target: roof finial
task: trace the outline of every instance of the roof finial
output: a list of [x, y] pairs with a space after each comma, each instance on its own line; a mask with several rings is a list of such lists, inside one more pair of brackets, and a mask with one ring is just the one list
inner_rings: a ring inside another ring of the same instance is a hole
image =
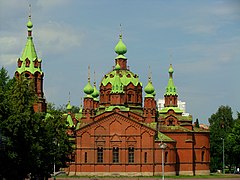
[[90, 82], [90, 65], [88, 65], [88, 82]]
[[29, 18], [31, 18], [31, 4], [29, 4]]
[[96, 86], [96, 74], [94, 69], [94, 86]]
[[122, 38], [122, 24], [120, 22], [120, 38]]
[[152, 80], [152, 74], [150, 64], [149, 66], [149, 73], [148, 78], [150, 83]]
[[70, 92], [69, 90], [69, 95], [68, 100], [70, 103]]

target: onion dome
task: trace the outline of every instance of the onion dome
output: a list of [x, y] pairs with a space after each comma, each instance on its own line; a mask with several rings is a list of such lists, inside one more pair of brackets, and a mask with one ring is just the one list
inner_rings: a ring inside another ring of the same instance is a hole
[[88, 82], [84, 88], [84, 92], [86, 95], [86, 97], [88, 97], [92, 98], [92, 93], [94, 92], [94, 88], [92, 86], [90, 82], [90, 66], [88, 66]]
[[115, 52], [119, 55], [114, 59], [121, 59], [119, 58], [123, 59], [127, 59], [124, 55], [127, 51], [126, 45], [125, 45], [122, 40], [122, 36], [120, 33], [119, 37], [119, 41], [115, 47]]
[[166, 88], [166, 92], [165, 95], [177, 95], [177, 89], [175, 85], [174, 84], [173, 77], [173, 73], [174, 71], [172, 67], [172, 64], [170, 64], [169, 71], [169, 79], [168, 84]]
[[31, 21], [31, 16], [29, 16], [29, 19], [27, 23], [28, 30], [32, 30], [30, 29], [34, 26], [33, 25]]
[[99, 92], [96, 87], [96, 83], [94, 81], [94, 86], [93, 90], [92, 97], [96, 99], [99, 95]]
[[94, 91], [94, 89], [90, 83], [90, 81], [88, 81], [88, 82], [84, 88], [84, 93], [87, 94], [87, 97], [93, 97], [91, 95]]
[[150, 77], [147, 85], [144, 89], [144, 90], [146, 94], [145, 98], [146, 97], [153, 97], [153, 92], [154, 94], [155, 90], [150, 79]]

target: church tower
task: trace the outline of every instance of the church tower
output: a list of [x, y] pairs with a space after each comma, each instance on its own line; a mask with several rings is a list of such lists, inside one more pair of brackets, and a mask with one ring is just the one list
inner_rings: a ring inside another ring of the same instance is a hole
[[32, 33], [32, 29], [33, 25], [31, 19], [31, 15], [29, 15], [27, 26], [28, 30], [28, 33], [26, 45], [24, 49], [23, 50], [22, 55], [19, 59], [18, 57], [17, 65], [17, 69], [15, 73], [15, 77], [19, 79], [19, 76], [23, 75], [30, 80], [34, 81], [34, 86], [36, 94], [38, 99], [37, 100], [34, 104], [34, 111], [37, 112], [46, 112], [46, 104], [44, 96], [43, 87], [43, 80], [44, 74], [41, 68], [41, 65], [42, 61], [37, 55], [33, 41]]
[[169, 71], [169, 77], [168, 84], [166, 88], [166, 93], [164, 95], [165, 99], [165, 103], [164, 106], [167, 107], [175, 107], [179, 106], [177, 104], [178, 93], [177, 95], [176, 85], [175, 87], [173, 79], [173, 73], [174, 71], [171, 63], [170, 65], [168, 73]]

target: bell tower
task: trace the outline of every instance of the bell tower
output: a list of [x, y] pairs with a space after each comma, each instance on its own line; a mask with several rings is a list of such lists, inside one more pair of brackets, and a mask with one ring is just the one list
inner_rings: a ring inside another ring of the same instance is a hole
[[43, 86], [43, 80], [44, 74], [41, 68], [42, 61], [37, 55], [33, 41], [32, 33], [32, 29], [33, 25], [31, 19], [31, 13], [28, 18], [27, 29], [28, 27], [27, 41], [24, 49], [23, 50], [22, 55], [17, 61], [17, 68], [15, 73], [15, 77], [19, 79], [19, 76], [23, 75], [30, 80], [34, 81], [34, 88], [38, 99], [37, 100], [34, 104], [34, 111], [37, 112], [46, 112], [46, 101], [44, 97]]

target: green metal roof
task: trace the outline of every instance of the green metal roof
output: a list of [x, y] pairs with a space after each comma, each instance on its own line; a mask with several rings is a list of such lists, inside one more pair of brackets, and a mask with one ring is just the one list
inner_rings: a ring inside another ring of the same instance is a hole
[[174, 142], [176, 141], [166, 135], [162, 133], [159, 131], [158, 132], [156, 140], [159, 141], [167, 141]]
[[88, 97], [92, 98], [92, 95], [91, 95], [94, 91], [94, 89], [91, 84], [89, 80], [88, 81], [88, 82], [84, 88], [84, 92], [86, 95], [86, 97]]
[[177, 95], [177, 89], [175, 85], [174, 84], [173, 77], [173, 73], [174, 71], [172, 67], [172, 64], [170, 64], [169, 73], [169, 79], [168, 84], [166, 88], [166, 92], [165, 95]]
[[[26, 45], [24, 49], [23, 50], [22, 55], [19, 59], [22, 63], [20, 67], [18, 67], [16, 71], [20, 74], [27, 71], [31, 73], [32, 74], [36, 73], [34, 72], [39, 72], [41, 74], [43, 73], [41, 69], [40, 64], [43, 61], [40, 59], [38, 59], [37, 55], [33, 41], [33, 40], [32, 36], [28, 36], [27, 39]], [[28, 30], [28, 31], [32, 31], [31, 27], [32, 28], [33, 26], [30, 18], [29, 16], [29, 20], [27, 24]], [[37, 66], [34, 66], [35, 62], [36, 60], [37, 62]], [[27, 60], [29, 60], [29, 63], [27, 63]]]
[[112, 86], [114, 84], [117, 79], [113, 77], [117, 76], [116, 75], [117, 71], [118, 71], [120, 79], [121, 82], [123, 86], [126, 86], [131, 83], [135, 86], [137, 86], [139, 83], [142, 87], [142, 83], [139, 80], [138, 75], [137, 75], [130, 71], [128, 70], [122, 69], [120, 70], [114, 70], [105, 75], [102, 80], [101, 84], [104, 86], [106, 86], [109, 82]]
[[119, 37], [119, 41], [115, 47], [115, 52], [119, 55], [114, 59], [120, 59], [118, 58], [127, 59], [124, 55], [127, 51], [126, 45], [125, 45], [122, 40], [122, 36], [120, 33]]
[[146, 94], [145, 98], [146, 97], [154, 97], [153, 92], [154, 94], [155, 90], [153, 86], [151, 80], [150, 82], [150, 78], [148, 82], [148, 83], [144, 89], [144, 90]]
[[117, 72], [113, 79], [112, 84], [112, 88], [111, 93], [123, 93], [124, 92], [123, 87], [123, 83], [122, 85], [121, 80], [119, 76], [119, 73]]
[[116, 108], [120, 109], [122, 111], [128, 111], [131, 109], [124, 106], [108, 106], [110, 107], [106, 107], [105, 110], [106, 111], [108, 112], [111, 111]]
[[162, 113], [166, 113], [170, 110], [172, 110], [176, 113], [183, 113], [183, 110], [179, 109], [181, 108], [175, 107], [165, 107], [159, 111], [160, 115]]
[[74, 127], [74, 124], [72, 118], [70, 114], [68, 114], [67, 117], [67, 125], [71, 127]]
[[96, 87], [96, 84], [94, 84], [93, 90], [92, 97], [96, 99], [99, 95], [99, 92]]
[[72, 109], [72, 105], [71, 107], [70, 100], [67, 105], [67, 108], [65, 108], [69, 111], [73, 110]]

